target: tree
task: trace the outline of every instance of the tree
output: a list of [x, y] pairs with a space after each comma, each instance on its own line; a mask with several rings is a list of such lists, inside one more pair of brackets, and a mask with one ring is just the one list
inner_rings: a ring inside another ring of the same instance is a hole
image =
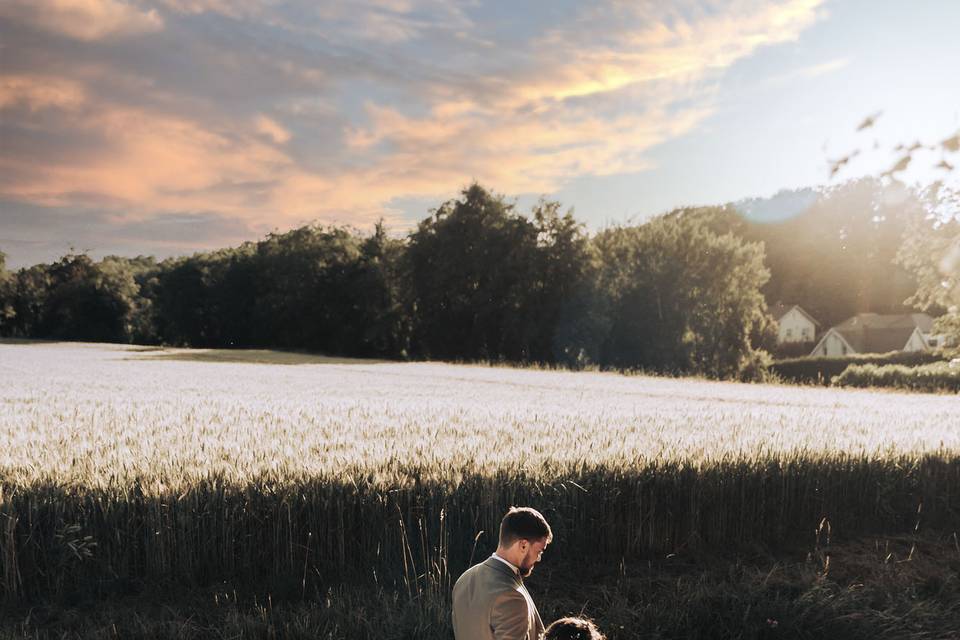
[[23, 337], [40, 337], [50, 282], [50, 277], [48, 271], [49, 265], [35, 265], [17, 271], [11, 284], [12, 292], [13, 319], [8, 335]]
[[670, 373], [698, 373], [725, 378], [739, 375], [757, 354], [751, 340], [769, 321], [760, 287], [770, 278], [764, 265], [762, 244], [745, 242], [731, 233], [719, 235], [710, 229], [704, 218], [681, 210], [653, 220], [641, 226], [609, 229], [599, 234], [595, 241], [602, 265], [598, 283], [610, 313], [610, 329], [601, 350], [601, 362], [608, 366], [651, 369]]
[[408, 297], [403, 272], [405, 244], [402, 240], [389, 238], [381, 220], [372, 234], [362, 242], [360, 256], [355, 268], [354, 283], [351, 288], [358, 297], [356, 307], [360, 314], [359, 324], [363, 328], [353, 349], [357, 356], [406, 357], [409, 353], [412, 325], [405, 301]]
[[208, 347], [274, 347], [312, 350], [341, 355], [403, 357], [409, 341], [409, 323], [404, 305], [401, 259], [404, 248], [403, 241], [388, 238], [382, 224], [367, 239], [351, 228], [309, 225], [281, 234], [271, 234], [260, 242], [168, 261], [144, 272], [144, 292], [151, 302], [157, 336], [166, 343]]
[[363, 329], [358, 325], [357, 292], [353, 290], [354, 269], [361, 253], [360, 241], [356, 233], [346, 228], [313, 226], [307, 226], [282, 234], [272, 234], [256, 245], [256, 307], [254, 313], [263, 341], [274, 346], [317, 350], [329, 353], [349, 354], [358, 340], [357, 335]]
[[917, 280], [916, 292], [905, 302], [925, 310], [942, 314], [936, 321], [935, 331], [945, 337], [949, 346], [955, 351], [960, 345], [960, 208], [956, 193], [945, 189], [942, 184], [935, 184], [925, 192], [927, 208], [913, 215], [897, 256], [897, 261], [905, 268], [912, 272]]
[[415, 343], [418, 353], [427, 357], [445, 359], [522, 359], [526, 354], [517, 314], [522, 314], [523, 286], [526, 280], [525, 264], [536, 243], [535, 231], [530, 223], [513, 212], [513, 206], [475, 183], [462, 191], [461, 199], [446, 202], [430, 217], [422, 221], [411, 235], [407, 254], [413, 312], [415, 320]]
[[776, 224], [751, 224], [744, 234], [745, 239], [763, 241], [766, 249], [766, 260], [772, 276], [764, 291], [771, 302], [781, 301], [800, 304], [827, 327], [861, 312], [902, 313], [907, 311], [903, 302], [917, 286], [911, 274], [893, 262], [909, 217], [920, 205], [915, 193], [899, 184], [884, 184], [875, 179], [866, 178], [815, 192], [815, 199], [802, 214]]
[[0, 336], [8, 336], [12, 334], [13, 330], [13, 323], [15, 318], [14, 301], [14, 278], [6, 269], [6, 255], [0, 250]]
[[717, 234], [732, 232], [749, 242], [763, 242], [765, 249], [765, 263], [772, 275], [762, 290], [769, 304], [780, 302], [799, 304], [828, 328], [860, 312], [905, 313], [904, 300], [917, 288], [914, 275], [894, 261], [909, 219], [922, 207], [916, 192], [897, 183], [887, 184], [877, 178], [864, 178], [832, 187], [781, 192], [769, 199], [756, 199], [720, 207], [708, 207], [692, 210]]
[[158, 268], [156, 260], [152, 257], [142, 255], [135, 258], [129, 258], [118, 256], [107, 256], [98, 265], [107, 281], [122, 283], [122, 287], [126, 289], [130, 308], [126, 313], [125, 328], [125, 340], [139, 344], [153, 344], [158, 341], [153, 310], [153, 300], [145, 293], [149, 283], [155, 281]]
[[583, 320], [588, 314], [576, 305], [587, 297], [579, 295], [589, 288], [591, 265], [589, 243], [582, 225], [575, 220], [571, 211], [561, 215], [559, 202], [539, 201], [528, 218], [515, 212], [513, 205], [475, 183], [462, 191], [460, 199], [446, 202], [411, 235], [407, 253], [408, 277], [415, 342], [420, 355], [448, 359], [483, 359], [528, 362], [574, 362], [581, 349]]
[[129, 341], [132, 335], [132, 318], [135, 312], [139, 288], [135, 282], [131, 272], [120, 263], [96, 264], [86, 254], [69, 254], [48, 268], [48, 289], [38, 336], [62, 339], [106, 342]]
[[582, 223], [576, 221], [571, 210], [561, 215], [559, 202], [541, 200], [534, 208], [532, 215], [537, 237], [534, 270], [534, 286], [530, 291], [533, 315], [534, 336], [531, 342], [530, 353], [532, 359], [541, 362], [563, 361], [575, 365], [577, 358], [583, 359], [575, 332], [585, 328], [589, 322], [589, 313], [583, 314], [589, 301], [595, 267], [590, 250], [590, 244]]
[[145, 286], [153, 310], [152, 314], [157, 337], [166, 344], [199, 347], [218, 347], [231, 346], [234, 333], [229, 329], [252, 314], [252, 308], [239, 311], [227, 304], [223, 283], [227, 280], [233, 263], [250, 248], [245, 246], [237, 249], [230, 249], [187, 257], [166, 260], [160, 264], [156, 275]]
[[[907, 169], [916, 158], [915, 154], [933, 154], [939, 161], [932, 168], [944, 172], [943, 177], [920, 189], [923, 208], [911, 212], [895, 262], [909, 271], [916, 279], [916, 289], [904, 303], [933, 312], [946, 312], [936, 320], [935, 330], [943, 335], [954, 350], [960, 349], [960, 185], [957, 181], [955, 154], [960, 153], [960, 131], [937, 142], [925, 145], [918, 140], [910, 144], [901, 143], [892, 148], [898, 159], [880, 178], [893, 183], [897, 174]], [[831, 175], [835, 173], [861, 150], [855, 149], [834, 162]], [[858, 130], [871, 127], [878, 114], [867, 118]]]

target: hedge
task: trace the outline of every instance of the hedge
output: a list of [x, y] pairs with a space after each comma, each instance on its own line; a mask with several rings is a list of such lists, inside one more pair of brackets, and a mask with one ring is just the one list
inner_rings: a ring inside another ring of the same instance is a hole
[[870, 364], [850, 366], [832, 381], [833, 386], [862, 387], [887, 387], [914, 391], [933, 392], [960, 392], [960, 366], [942, 362], [912, 367], [901, 365], [890, 365], [878, 366]]
[[841, 374], [851, 365], [874, 365], [878, 366], [893, 365], [918, 366], [945, 361], [944, 357], [935, 353], [922, 351], [914, 352], [893, 351], [885, 354], [853, 354], [845, 356], [827, 357], [821, 356], [784, 359], [775, 361], [769, 369], [785, 382], [829, 385], [832, 378]]

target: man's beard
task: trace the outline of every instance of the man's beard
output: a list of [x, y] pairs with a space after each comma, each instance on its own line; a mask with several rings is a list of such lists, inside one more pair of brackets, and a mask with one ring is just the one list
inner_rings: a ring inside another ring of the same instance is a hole
[[533, 569], [535, 565], [533, 564], [525, 567], [521, 564], [518, 568], [520, 576], [524, 578], [529, 577], [532, 573]]

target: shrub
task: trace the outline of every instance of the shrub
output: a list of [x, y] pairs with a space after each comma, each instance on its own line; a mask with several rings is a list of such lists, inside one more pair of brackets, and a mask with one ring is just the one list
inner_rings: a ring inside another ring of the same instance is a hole
[[762, 383], [779, 381], [779, 378], [771, 370], [771, 365], [773, 361], [769, 353], [763, 350], [755, 350], [741, 361], [738, 377], [741, 382], [758, 382]]
[[883, 354], [854, 354], [836, 357], [807, 357], [777, 360], [770, 366], [770, 370], [784, 381], [805, 384], [816, 384], [829, 385], [833, 377], [841, 375], [850, 365], [895, 365], [916, 366], [945, 361], [942, 355], [930, 352], [909, 352], [896, 351]]
[[798, 359], [808, 357], [815, 347], [817, 343], [816, 341], [809, 341], [805, 342], [793, 342], [777, 344], [770, 350], [777, 360]]
[[888, 387], [915, 391], [932, 392], [943, 391], [960, 392], [960, 366], [956, 366], [951, 363], [940, 362], [912, 367], [901, 365], [887, 365], [879, 366], [871, 364], [851, 365], [838, 376], [833, 377], [833, 386], [865, 387]]

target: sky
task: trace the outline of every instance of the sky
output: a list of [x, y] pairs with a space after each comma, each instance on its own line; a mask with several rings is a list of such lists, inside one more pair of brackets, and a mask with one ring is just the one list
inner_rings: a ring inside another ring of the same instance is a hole
[[[933, 147], [897, 178], [930, 182], [944, 153], [936, 144], [960, 131], [960, 85], [952, 79], [960, 56], [960, 3], [949, 0], [620, 1], [410, 0], [5, 0], [0, 3], [0, 248], [11, 268], [55, 260], [66, 253], [170, 256], [234, 245], [309, 223], [350, 224], [364, 231], [380, 219], [398, 236], [473, 181], [506, 196], [524, 212], [541, 197], [559, 201], [591, 229], [640, 221], [679, 206], [718, 204], [890, 171], [902, 154], [894, 147], [917, 140]], [[831, 176], [831, 165], [856, 153]]]

